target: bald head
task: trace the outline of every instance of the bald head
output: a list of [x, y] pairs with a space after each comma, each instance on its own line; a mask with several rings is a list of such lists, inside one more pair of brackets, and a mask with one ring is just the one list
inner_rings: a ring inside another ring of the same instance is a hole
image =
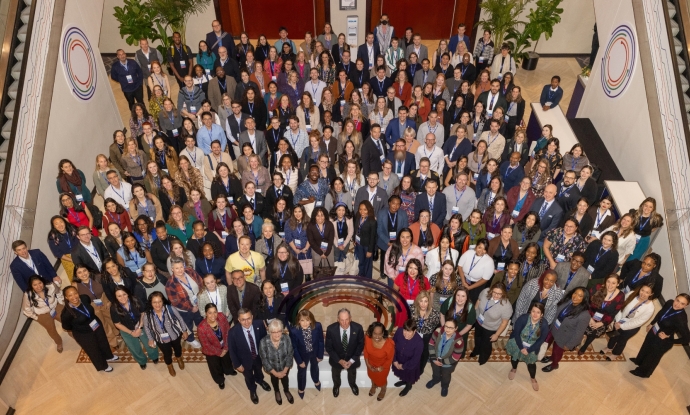
[[554, 198], [557, 192], [557, 188], [555, 184], [550, 184], [545, 187], [545, 189], [543, 195], [545, 199], [547, 202], [551, 202]]

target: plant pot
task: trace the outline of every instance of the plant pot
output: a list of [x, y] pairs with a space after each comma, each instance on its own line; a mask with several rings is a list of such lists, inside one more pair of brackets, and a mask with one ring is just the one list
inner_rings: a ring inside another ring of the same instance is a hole
[[526, 70], [535, 70], [537, 66], [539, 59], [539, 55], [535, 52], [527, 52], [527, 58], [523, 59], [521, 67]]

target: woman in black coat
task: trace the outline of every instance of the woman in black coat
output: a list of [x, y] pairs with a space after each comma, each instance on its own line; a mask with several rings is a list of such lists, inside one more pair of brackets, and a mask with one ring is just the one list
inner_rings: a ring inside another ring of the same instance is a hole
[[61, 314], [61, 322], [63, 330], [71, 332], [74, 338], [80, 346], [87, 354], [92, 363], [98, 371], [112, 372], [113, 368], [107, 363], [110, 361], [116, 361], [120, 358], [113, 355], [101, 321], [96, 315], [95, 311], [91, 305], [91, 299], [85, 295], [80, 296], [76, 288], [72, 286], [67, 286], [63, 291], [63, 295], [67, 303]]
[[585, 252], [585, 262], [583, 266], [590, 272], [591, 276], [588, 287], [593, 287], [603, 282], [605, 278], [614, 272], [618, 263], [619, 255], [617, 248], [618, 237], [614, 231], [607, 231], [598, 239], [594, 239], [588, 246]]
[[688, 318], [685, 309], [690, 303], [690, 295], [683, 293], [676, 296], [675, 300], [668, 300], [646, 328], [647, 334], [640, 350], [636, 358], [629, 359], [639, 367], [629, 372], [634, 375], [643, 378], [649, 378], [656, 368], [664, 354], [677, 344], [687, 345], [690, 341], [690, 332], [688, 329]]
[[292, 253], [288, 244], [283, 242], [276, 247], [276, 254], [266, 262], [265, 275], [266, 280], [272, 281], [277, 291], [286, 295], [292, 290], [300, 285], [304, 282], [304, 274], [301, 266], [298, 261]]
[[284, 326], [286, 323], [286, 308], [280, 308], [285, 297], [279, 290], [277, 290], [272, 281], [267, 279], [262, 282], [261, 287], [261, 296], [255, 319], [263, 321], [267, 329], [270, 322], [276, 318], [283, 322]]
[[265, 132], [268, 120], [268, 110], [261, 94], [255, 84], [251, 83], [248, 89], [244, 91], [244, 95], [242, 101], [242, 112], [251, 116], [256, 121], [256, 129]]
[[114, 258], [107, 258], [103, 263], [103, 272], [100, 276], [100, 281], [103, 287], [105, 295], [113, 305], [117, 304], [117, 300], [115, 296], [115, 289], [119, 286], [124, 286], [129, 292], [133, 293], [135, 290], [137, 275], [128, 268], [120, 266]]
[[620, 273], [621, 281], [619, 288], [626, 294], [638, 288], [643, 285], [647, 285], [651, 287], [653, 291], [653, 297], [658, 299], [661, 294], [663, 286], [663, 277], [658, 273], [661, 266], [661, 257], [657, 254], [652, 252], [644, 257], [643, 261], [637, 260], [632, 260], [625, 263], [622, 268]]
[[359, 262], [359, 276], [364, 277], [372, 278], [373, 258], [373, 254], [376, 248], [377, 236], [377, 224], [373, 206], [367, 199], [359, 204], [357, 213], [354, 219], [355, 233], [355, 256]]

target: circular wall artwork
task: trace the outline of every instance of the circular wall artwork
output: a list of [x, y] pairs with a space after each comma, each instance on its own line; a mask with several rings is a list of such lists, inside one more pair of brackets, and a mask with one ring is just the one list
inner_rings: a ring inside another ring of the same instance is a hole
[[84, 32], [78, 27], [70, 26], [66, 28], [62, 39], [61, 58], [68, 85], [76, 98], [85, 101], [91, 100], [96, 90], [97, 80], [97, 71], [95, 55], [88, 39]]
[[609, 41], [603, 55], [601, 65], [601, 80], [604, 92], [609, 98], [615, 98], [621, 95], [626, 89], [634, 73], [637, 51], [637, 45], [634, 31], [629, 25], [623, 24], [613, 30]]

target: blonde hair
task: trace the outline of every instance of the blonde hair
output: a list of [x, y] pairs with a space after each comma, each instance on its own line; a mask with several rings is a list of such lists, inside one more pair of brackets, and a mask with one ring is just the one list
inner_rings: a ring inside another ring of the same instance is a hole
[[[428, 303], [427, 311], [429, 312], [431, 309], [432, 305], [431, 304], [431, 300], [428, 292], [429, 291], [423, 290], [419, 292], [414, 301], [414, 309], [413, 318], [418, 319], [419, 319], [420, 315], [420, 300], [424, 298], [426, 298], [429, 304]], [[422, 278], [424, 278], [423, 275]]]

